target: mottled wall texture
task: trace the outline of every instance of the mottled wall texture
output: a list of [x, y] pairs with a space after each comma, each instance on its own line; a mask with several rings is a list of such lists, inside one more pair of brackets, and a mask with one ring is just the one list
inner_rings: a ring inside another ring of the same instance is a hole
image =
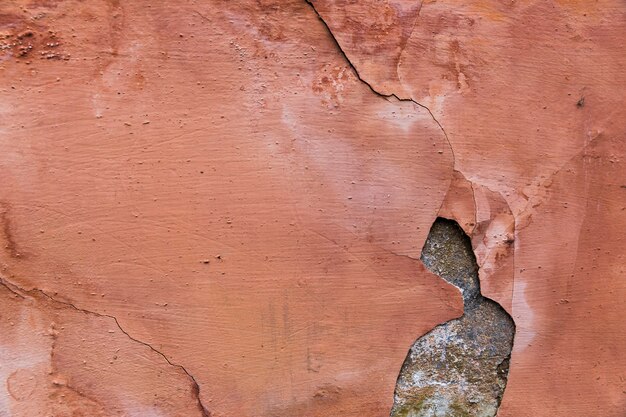
[[[626, 4], [625, 0], [4, 0], [0, 2], [0, 417], [376, 417], [483, 416], [516, 417], [622, 417], [626, 416]], [[429, 234], [440, 221], [453, 226], [469, 269], [472, 295], [437, 264], [449, 262]]]

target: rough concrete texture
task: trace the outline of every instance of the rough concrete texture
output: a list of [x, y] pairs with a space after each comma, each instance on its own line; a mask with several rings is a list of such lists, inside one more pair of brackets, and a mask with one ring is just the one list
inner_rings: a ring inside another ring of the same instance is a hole
[[481, 295], [478, 277], [478, 267], [469, 238], [457, 223], [443, 218], [438, 218], [433, 225], [422, 251], [421, 259], [429, 270], [457, 287], [463, 294], [465, 310], [462, 317], [440, 325], [416, 341], [411, 348], [401, 370], [396, 387], [392, 417], [463, 417], [467, 416], [492, 417], [496, 415], [506, 384], [515, 328], [514, 322], [502, 307]]
[[[463, 313], [463, 299], [454, 287], [427, 270], [418, 258], [431, 226], [438, 215], [455, 219], [472, 239], [483, 293], [509, 311], [517, 326], [507, 385], [498, 417], [623, 417], [625, 408], [626, 284], [624, 277], [626, 84], [626, 4], [621, 0], [438, 1], [346, 0], [182, 0], [174, 2], [99, 0], [10, 0], [0, 2], [0, 275], [6, 287], [0, 309], [0, 415], [12, 417], [88, 415], [254, 417], [389, 416], [399, 370], [414, 339]], [[56, 343], [46, 332], [64, 327]]]

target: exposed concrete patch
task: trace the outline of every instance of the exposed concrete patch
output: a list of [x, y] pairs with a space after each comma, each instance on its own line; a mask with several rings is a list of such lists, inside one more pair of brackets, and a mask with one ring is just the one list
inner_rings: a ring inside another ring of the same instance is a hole
[[515, 328], [513, 320], [500, 305], [481, 295], [477, 264], [469, 238], [456, 222], [438, 217], [433, 225], [422, 252], [421, 259], [428, 269], [459, 288], [463, 295], [465, 309], [463, 316], [438, 326], [415, 342], [403, 364], [396, 386], [394, 406], [391, 413], [391, 417], [491, 417], [496, 415], [506, 385]]

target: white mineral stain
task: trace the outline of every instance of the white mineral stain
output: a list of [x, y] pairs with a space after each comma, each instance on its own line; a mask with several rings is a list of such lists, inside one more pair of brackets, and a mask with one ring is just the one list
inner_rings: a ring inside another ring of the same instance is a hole
[[533, 329], [534, 313], [532, 309], [528, 304], [525, 292], [528, 284], [517, 277], [514, 283], [513, 315], [517, 326], [515, 341], [513, 349], [517, 353], [523, 352], [532, 342], [535, 337], [535, 332]]

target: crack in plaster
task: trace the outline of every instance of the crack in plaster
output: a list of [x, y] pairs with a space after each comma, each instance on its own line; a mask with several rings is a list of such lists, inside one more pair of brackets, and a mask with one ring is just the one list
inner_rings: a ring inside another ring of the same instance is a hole
[[12, 293], [21, 298], [26, 299], [25, 293], [33, 298], [37, 298], [33, 293], [38, 293], [45, 297], [55, 304], [59, 304], [85, 314], [89, 314], [104, 318], [112, 319], [121, 332], [131, 340], [148, 348], [160, 356], [172, 367], [178, 368], [184, 372], [191, 381], [193, 394], [196, 399], [198, 408], [203, 417], [211, 417], [211, 413], [203, 404], [200, 397], [200, 385], [192, 374], [182, 365], [173, 362], [163, 353], [148, 343], [137, 339], [130, 335], [120, 324], [117, 318], [114, 316], [93, 311], [81, 308], [72, 303], [59, 300], [54, 297], [43, 290], [36, 288], [29, 290], [24, 289], [17, 285], [0, 276], [0, 285], [4, 287]]
[[470, 186], [472, 193], [472, 197], [474, 209], [474, 225], [472, 229], [473, 231], [477, 229], [476, 228], [478, 224], [478, 207], [476, 199], [476, 192], [474, 186], [474, 182], [469, 180], [465, 178], [468, 182]]
[[401, 102], [411, 102], [417, 106], [426, 110], [442, 132], [445, 138], [451, 153], [453, 161], [451, 169], [456, 170], [456, 160], [454, 150], [447, 134], [441, 123], [436, 118], [430, 108], [423, 104], [422, 104], [411, 98], [403, 98], [394, 93], [388, 94], [384, 94], [376, 90], [371, 83], [362, 78], [354, 64], [351, 61], [343, 49], [327, 23], [320, 14], [311, 0], [304, 0], [309, 5], [323, 25], [340, 53], [354, 72], [358, 80], [367, 86], [371, 92], [380, 97], [386, 99], [394, 98]]
[[415, 16], [411, 30], [408, 36], [401, 46], [401, 50], [399, 54], [398, 53], [398, 58], [395, 70], [397, 79], [403, 87], [402, 79], [401, 81], [400, 77], [399, 68], [402, 62], [402, 58], [406, 49], [406, 47], [411, 39], [417, 25], [417, 22], [419, 19], [423, 5], [420, 1], [417, 12], [416, 16]]
[[[482, 417], [496, 416], [505, 389], [515, 332], [515, 322], [502, 306], [481, 294], [476, 261], [468, 237], [457, 225], [465, 237], [456, 243], [468, 243], [474, 270], [473, 283], [465, 286], [451, 281], [446, 276], [442, 277], [460, 289], [464, 300], [464, 313], [462, 317], [441, 324], [415, 342], [399, 374], [391, 417], [426, 417], [442, 415], [474, 415]], [[394, 98], [399, 101], [410, 102], [426, 110], [442, 132], [450, 149], [452, 157], [452, 171], [460, 173], [470, 183], [474, 208], [474, 223], [476, 226], [477, 206], [474, 183], [458, 168], [453, 147], [446, 131], [429, 107], [411, 98], [402, 98], [395, 93], [384, 94], [376, 90], [373, 85], [362, 77], [341, 46], [327, 23], [320, 14], [311, 0], [305, 0], [323, 24], [338, 50], [360, 81], [374, 94], [385, 99]], [[446, 358], [446, 353], [453, 358], [454, 366], [462, 366], [447, 374], [449, 362]], [[470, 379], [476, 376], [484, 377], [492, 383], [476, 384]], [[421, 259], [430, 271], [437, 273], [425, 260], [423, 251]], [[419, 370], [423, 368], [432, 372], [424, 378]], [[389, 252], [415, 260], [412, 256]], [[447, 370], [433, 369], [438, 366], [444, 366]], [[443, 344], [443, 353], [436, 348]], [[448, 348], [458, 352], [449, 354]], [[420, 13], [414, 21], [414, 28]], [[445, 197], [438, 211], [443, 207]], [[463, 381], [453, 379], [459, 376]], [[435, 224], [444, 219], [438, 218]], [[489, 349], [497, 351], [495, 355]]]

